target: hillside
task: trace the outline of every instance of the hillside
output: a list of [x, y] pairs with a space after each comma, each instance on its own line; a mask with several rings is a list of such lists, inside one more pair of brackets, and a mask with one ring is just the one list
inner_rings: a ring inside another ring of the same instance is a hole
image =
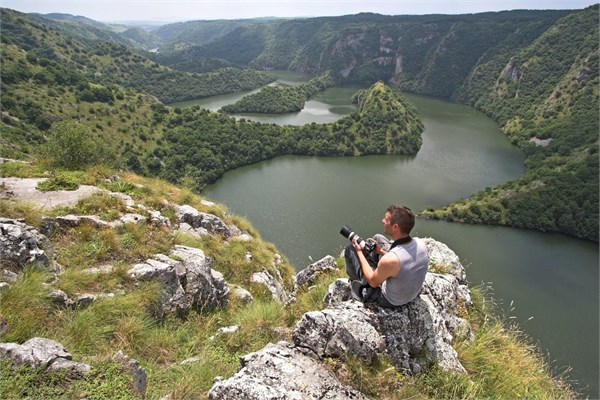
[[[529, 346], [518, 331], [489, 315], [490, 307], [479, 291], [467, 289], [464, 268], [455, 254], [443, 244], [428, 238], [431, 260], [429, 280], [420, 299], [396, 311], [372, 310], [351, 299], [342, 266], [330, 255], [294, 275], [291, 266], [246, 220], [232, 214], [224, 207], [166, 182], [95, 166], [69, 173], [71, 177], [95, 190], [76, 201], [53, 208], [39, 195], [40, 206], [28, 202], [6, 177], [1, 180], [0, 219], [0, 398], [68, 399], [90, 397], [99, 399], [222, 398], [260, 398], [275, 391], [287, 397], [318, 392], [369, 398], [460, 397], [507, 397], [576, 398], [564, 382], [552, 376], [541, 355]], [[39, 165], [16, 162], [0, 164], [3, 177], [16, 175], [24, 179], [41, 170]], [[412, 351], [384, 342], [384, 337], [411, 347]], [[307, 357], [299, 349], [315, 351], [315, 357]], [[242, 383], [247, 373], [251, 384]], [[298, 373], [288, 374], [293, 365]], [[409, 325], [405, 313], [411, 313]]]

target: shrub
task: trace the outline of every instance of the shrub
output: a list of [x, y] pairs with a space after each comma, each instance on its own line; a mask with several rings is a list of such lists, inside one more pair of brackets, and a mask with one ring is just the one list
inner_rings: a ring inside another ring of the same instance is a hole
[[52, 166], [63, 168], [68, 170], [83, 169], [89, 166], [101, 164], [110, 164], [113, 160], [112, 152], [104, 145], [100, 139], [92, 135], [85, 126], [70, 122], [63, 122], [55, 125], [51, 131], [46, 144], [42, 148], [41, 153]]

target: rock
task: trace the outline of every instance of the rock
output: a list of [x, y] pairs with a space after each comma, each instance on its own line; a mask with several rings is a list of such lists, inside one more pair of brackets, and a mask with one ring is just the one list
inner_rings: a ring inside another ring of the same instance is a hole
[[15, 273], [6, 269], [0, 271], [0, 280], [11, 284], [16, 283], [17, 279], [18, 279], [18, 275]]
[[57, 358], [48, 368], [49, 370], [56, 371], [65, 371], [70, 378], [80, 379], [91, 372], [91, 366], [87, 364], [76, 362], [62, 358]]
[[148, 211], [149, 215], [149, 220], [152, 225], [159, 227], [165, 227], [170, 229], [171, 227], [171, 221], [166, 217], [161, 214], [160, 211], [153, 210], [149, 210], [151, 211]]
[[424, 240], [427, 246], [429, 257], [429, 270], [435, 269], [439, 269], [443, 270], [443, 273], [448, 273], [456, 277], [461, 284], [467, 284], [465, 268], [462, 265], [458, 256], [445, 244], [430, 238], [425, 238]]
[[236, 285], [237, 286], [232, 286], [231, 293], [232, 296], [236, 298], [243, 304], [248, 304], [253, 303], [254, 299], [250, 292], [247, 290], [243, 288]]
[[211, 234], [217, 234], [226, 239], [234, 236], [238, 236], [242, 233], [236, 226], [225, 224], [220, 218], [212, 214], [201, 212], [188, 205], [178, 206], [180, 205], [175, 205], [177, 216], [180, 223], [186, 223], [196, 230], [201, 234], [204, 232]]
[[146, 390], [147, 384], [147, 375], [146, 371], [142, 368], [137, 360], [130, 358], [121, 351], [120, 350], [112, 356], [113, 361], [119, 362], [123, 367], [122, 371], [127, 374], [131, 375], [133, 379], [133, 390], [140, 395], [144, 396]]
[[288, 303], [292, 298], [288, 295], [280, 281], [276, 279], [272, 276], [270, 272], [265, 269], [263, 271], [255, 273], [251, 276], [250, 282], [259, 284], [265, 286], [271, 293], [273, 299], [282, 303]]
[[18, 366], [24, 365], [33, 368], [38, 368], [56, 370], [66, 370], [69, 376], [73, 378], [79, 378], [92, 371], [89, 365], [72, 361], [72, 356], [64, 348], [60, 343], [50, 339], [36, 337], [27, 341], [21, 345], [14, 343], [0, 343], [0, 359], [9, 360], [13, 365]]
[[55, 272], [57, 268], [56, 264], [53, 262], [54, 250], [46, 236], [40, 233], [37, 229], [17, 220], [0, 217], [0, 265], [14, 268], [12, 269], [21, 270], [27, 265], [32, 265]]
[[213, 260], [205, 256], [202, 250], [178, 245], [171, 253], [177, 260], [161, 254], [155, 255], [153, 259], [149, 259], [144, 263], [134, 265], [128, 272], [129, 276], [139, 281], [159, 280], [163, 287], [163, 299], [159, 314], [171, 314], [185, 317], [192, 308], [200, 310], [222, 307], [228, 304], [229, 288], [221, 273], [210, 268]]
[[458, 302], [463, 301], [459, 289], [459, 279], [451, 275], [427, 274], [422, 294], [418, 298], [403, 306], [391, 309], [377, 307], [369, 308], [355, 300], [340, 302], [336, 299], [350, 297], [350, 286], [342, 280], [335, 281], [330, 287], [330, 306], [324, 310], [306, 313], [298, 323], [292, 336], [296, 345], [320, 357], [343, 357], [349, 353], [368, 361], [377, 354], [387, 356], [398, 370], [416, 373], [425, 365], [436, 363], [443, 369], [466, 373], [452, 346], [453, 334], [470, 334], [468, 324], [458, 316]]
[[251, 400], [299, 399], [368, 399], [365, 395], [349, 387], [342, 384], [316, 360], [303, 354], [284, 341], [277, 344], [270, 344], [261, 350], [242, 357], [242, 369], [229, 379], [216, 382], [207, 395], [210, 400], [240, 399]]
[[329, 306], [350, 300], [351, 298], [351, 288], [349, 280], [344, 278], [339, 278], [330, 285], [326, 294], [323, 301], [325, 305]]
[[304, 315], [297, 325], [293, 333], [293, 340], [297, 347], [307, 350], [319, 357], [333, 357], [342, 358], [349, 354], [356, 356], [370, 363], [377, 354], [382, 354], [385, 348], [385, 341], [376, 328], [376, 320], [373, 313], [358, 302], [347, 302], [324, 310], [309, 312]]
[[79, 216], [70, 214], [70, 215], [56, 217], [55, 220], [61, 228], [72, 228], [77, 227], [84, 223], [90, 224], [97, 228], [106, 228], [110, 227], [109, 223], [101, 219], [96, 216], [81, 215]]
[[332, 256], [328, 255], [322, 259], [308, 266], [296, 274], [295, 284], [297, 288], [306, 287], [312, 285], [319, 275], [326, 271], [333, 271], [338, 269], [337, 264], [335, 260]]
[[71, 299], [68, 296], [64, 291], [60, 290], [55, 290], [51, 292], [47, 296], [50, 301], [55, 305], [60, 308], [74, 307], [75, 302]]

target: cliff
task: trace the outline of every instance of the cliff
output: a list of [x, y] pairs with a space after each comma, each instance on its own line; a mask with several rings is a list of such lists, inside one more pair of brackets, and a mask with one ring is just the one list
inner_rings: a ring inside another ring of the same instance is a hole
[[[4, 177], [0, 225], [0, 252], [2, 263], [0, 291], [0, 366], [0, 394], [5, 398], [29, 396], [67, 398], [73, 395], [103, 398], [212, 398], [367, 398], [395, 392], [401, 399], [406, 388], [438, 398], [470, 386], [470, 395], [490, 395], [496, 387], [484, 389], [481, 382], [491, 377], [481, 370], [465, 350], [477, 345], [492, 317], [473, 318], [481, 312], [481, 300], [468, 289], [465, 271], [458, 257], [442, 243], [427, 238], [431, 267], [420, 298], [396, 310], [369, 308], [351, 299], [348, 282], [334, 257], [327, 256], [294, 275], [289, 263], [247, 223], [218, 205], [163, 182], [132, 176], [108, 175], [87, 171], [89, 181], [95, 178], [96, 194], [84, 194], [77, 202], [44, 209], [23, 202], [19, 189]], [[570, 397], [569, 389], [555, 385], [538, 357], [526, 351], [518, 358], [532, 360], [545, 394]], [[524, 395], [522, 381], [511, 376], [510, 395]], [[456, 381], [448, 389], [421, 382], [442, 378]], [[369, 369], [368, 377], [359, 377], [363, 369]], [[379, 385], [368, 384], [375, 375]], [[493, 377], [503, 381], [502, 371]], [[238, 371], [238, 356], [243, 363]]]

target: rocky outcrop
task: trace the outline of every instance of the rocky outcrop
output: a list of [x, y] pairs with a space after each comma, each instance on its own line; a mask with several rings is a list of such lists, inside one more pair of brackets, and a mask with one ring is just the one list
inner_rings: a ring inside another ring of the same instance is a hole
[[[288, 343], [270, 344], [260, 351], [242, 358], [242, 368], [232, 378], [215, 383], [209, 394], [210, 399], [246, 398], [250, 399], [315, 398], [366, 398], [363, 394], [353, 391], [337, 382], [318, 360], [333, 357], [338, 358], [357, 357], [367, 364], [371, 363], [377, 358], [387, 358], [399, 372], [407, 374], [418, 374], [424, 367], [436, 364], [443, 370], [461, 373], [467, 373], [452, 346], [454, 339], [458, 336], [468, 339], [472, 336], [469, 324], [460, 317], [460, 309], [471, 304], [464, 268], [455, 253], [444, 244], [431, 239], [426, 239], [431, 265], [445, 274], [428, 273], [420, 296], [404, 306], [392, 309], [363, 304], [352, 299], [348, 279], [337, 279], [330, 286], [323, 302], [328, 306], [324, 310], [307, 312], [297, 324], [292, 336], [294, 345]], [[306, 282], [304, 276], [313, 276], [311, 271], [301, 274], [297, 281]], [[311, 269], [318, 270], [322, 262], [316, 262]]]
[[221, 273], [212, 269], [213, 260], [205, 256], [203, 250], [179, 245], [171, 253], [171, 257], [159, 253], [144, 263], [136, 264], [128, 271], [130, 277], [140, 282], [153, 280], [161, 283], [163, 292], [159, 316], [166, 314], [181, 316], [187, 315], [191, 309], [206, 310], [227, 306], [228, 302], [229, 288]]
[[217, 234], [226, 239], [235, 236], [241, 235], [242, 233], [235, 225], [228, 225], [218, 217], [212, 214], [201, 212], [194, 208], [188, 205], [178, 206], [180, 205], [175, 205], [176, 212], [179, 223], [185, 228], [190, 230], [187, 226], [201, 235], [212, 234]]
[[88, 374], [92, 370], [89, 365], [72, 361], [72, 356], [61, 344], [53, 340], [37, 337], [35, 337], [20, 345], [16, 343], [0, 343], [0, 360], [7, 360], [16, 366], [26, 366], [32, 368], [38, 368], [59, 371], [65, 371], [70, 378], [80, 378]]
[[253, 400], [298, 399], [350, 399], [365, 400], [369, 398], [357, 391], [340, 383], [338, 379], [325, 369], [316, 359], [306, 356], [285, 341], [277, 344], [270, 344], [261, 350], [247, 355], [241, 358], [242, 369], [231, 378], [217, 382], [211, 389], [208, 396], [210, 400], [240, 399]]
[[51, 271], [55, 271], [57, 267], [53, 260], [54, 254], [54, 250], [47, 237], [38, 231], [37, 229], [17, 220], [5, 218], [0, 218], [0, 265], [18, 272], [28, 265], [33, 265]]

